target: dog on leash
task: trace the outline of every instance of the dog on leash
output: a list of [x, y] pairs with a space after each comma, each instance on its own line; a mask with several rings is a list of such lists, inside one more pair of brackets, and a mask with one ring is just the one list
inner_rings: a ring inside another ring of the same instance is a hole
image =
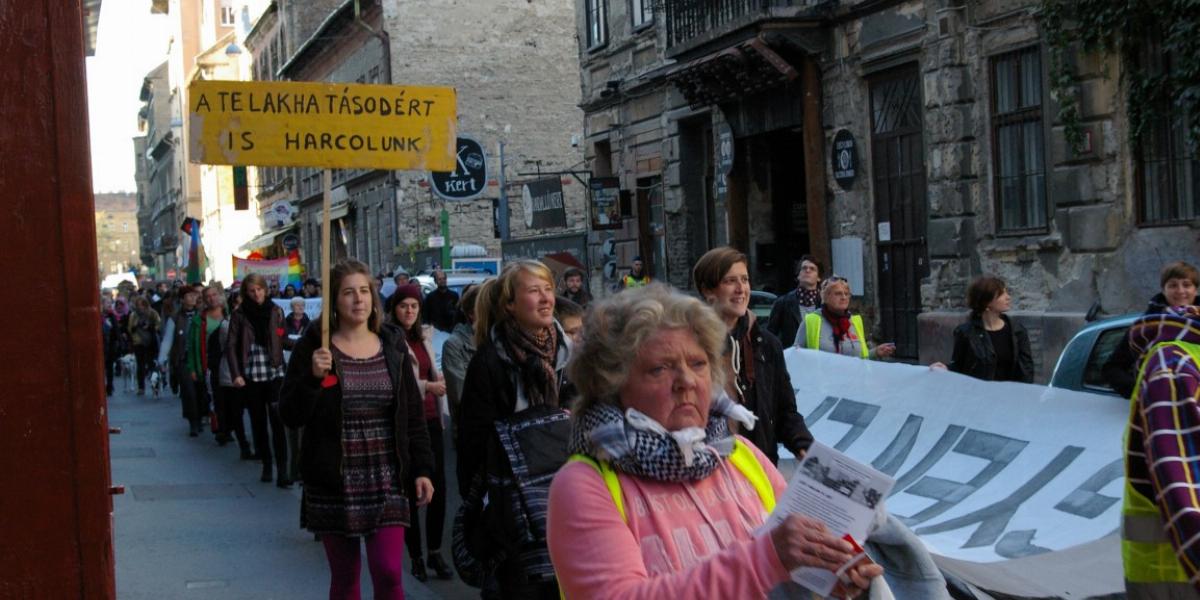
[[167, 378], [166, 370], [164, 366], [159, 365], [152, 369], [148, 376], [150, 389], [154, 399], [158, 399], [161, 391], [166, 387], [167, 382]]
[[134, 391], [136, 388], [136, 375], [137, 367], [135, 355], [131, 353], [120, 357], [118, 361], [121, 373], [121, 378], [124, 383], [124, 387], [125, 391]]

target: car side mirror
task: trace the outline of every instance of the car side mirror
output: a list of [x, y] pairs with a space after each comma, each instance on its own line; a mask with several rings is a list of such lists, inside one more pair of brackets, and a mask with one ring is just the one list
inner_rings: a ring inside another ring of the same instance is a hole
[[1085, 322], [1089, 323], [1095, 321], [1098, 317], [1101, 310], [1101, 304], [1099, 300], [1096, 300], [1091, 306], [1087, 312], [1085, 316]]

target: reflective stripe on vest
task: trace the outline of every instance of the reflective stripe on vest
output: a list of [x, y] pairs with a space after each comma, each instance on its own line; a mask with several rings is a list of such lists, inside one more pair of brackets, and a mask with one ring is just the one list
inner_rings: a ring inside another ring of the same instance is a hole
[[[820, 334], [824, 319], [821, 311], [815, 311], [805, 314], [806, 348], [820, 350]], [[861, 358], [869, 359], [869, 351], [865, 335], [863, 320], [861, 315], [852, 315], [850, 319], [852, 326], [855, 330], [860, 346]]]
[[[1188, 578], [1164, 529], [1165, 525], [1159, 507], [1140, 492], [1126, 479], [1123, 493], [1121, 551], [1129, 598], [1192, 598], [1196, 596], [1195, 588], [1188, 583]], [[1164, 342], [1156, 345], [1144, 355], [1134, 387], [1134, 397], [1140, 388], [1148, 362], [1155, 352], [1165, 346], [1176, 346], [1189, 354], [1194, 362], [1200, 363], [1200, 345], [1177, 342]], [[1131, 401], [1124, 442], [1127, 449], [1131, 424], [1136, 416], [1137, 403]]]
[[[764, 468], [747, 446], [741, 440], [735, 440], [734, 448], [729, 458], [734, 467], [748, 480], [768, 513], [774, 510], [776, 503], [774, 490]], [[597, 461], [590, 457], [582, 454], [573, 454], [567, 462], [583, 462], [589, 464], [599, 472], [603, 479], [623, 520], [629, 522], [624, 506], [621, 485], [616, 473], [607, 462]]]

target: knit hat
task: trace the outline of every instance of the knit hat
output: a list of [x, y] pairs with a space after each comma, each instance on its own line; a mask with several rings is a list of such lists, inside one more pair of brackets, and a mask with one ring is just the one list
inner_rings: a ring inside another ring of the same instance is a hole
[[398, 286], [393, 293], [392, 297], [398, 302], [401, 300], [411, 298], [420, 301], [421, 299], [421, 290], [419, 285], [414, 283], [410, 283], [404, 285]]

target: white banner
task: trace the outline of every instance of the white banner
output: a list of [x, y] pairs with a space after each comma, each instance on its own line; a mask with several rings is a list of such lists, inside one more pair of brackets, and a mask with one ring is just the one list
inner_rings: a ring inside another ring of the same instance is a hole
[[[322, 302], [320, 297], [315, 298], [302, 298], [305, 302], [305, 313], [311, 320], [315, 320], [320, 315]], [[283, 310], [285, 317], [292, 313], [291, 305], [292, 299], [277, 298], [273, 298], [272, 301]]]
[[1123, 480], [1122, 439], [1129, 405], [1117, 398], [1028, 384], [986, 382], [958, 374], [909, 365], [862, 360], [830, 353], [791, 348], [785, 351], [786, 364], [796, 391], [797, 407], [817, 440], [895, 477], [898, 482], [886, 501], [890, 512], [908, 524], [936, 554], [969, 561], [990, 562], [1060, 550], [1104, 537], [1118, 529]]

